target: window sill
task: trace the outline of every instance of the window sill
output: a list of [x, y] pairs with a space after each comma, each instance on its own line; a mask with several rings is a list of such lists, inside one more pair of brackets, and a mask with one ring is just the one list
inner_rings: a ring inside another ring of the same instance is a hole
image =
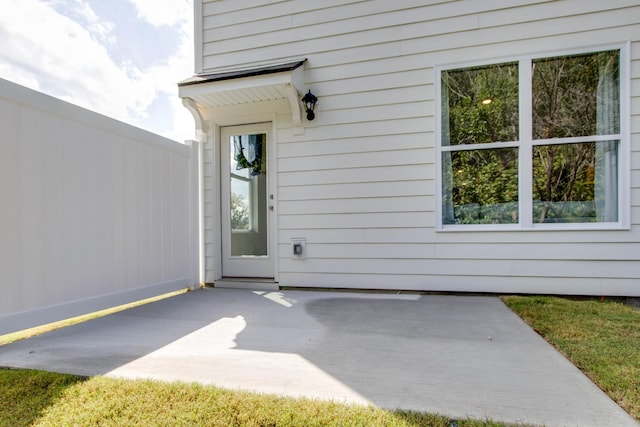
[[531, 227], [524, 227], [518, 224], [506, 224], [502, 225], [496, 224], [480, 225], [482, 224], [456, 225], [446, 225], [436, 229], [436, 232], [443, 233], [456, 232], [454, 233], [465, 232], [544, 232], [575, 231], [626, 231], [630, 230], [630, 226], [626, 226], [619, 223], [585, 223], [573, 224], [563, 223], [561, 224], [535, 224]]

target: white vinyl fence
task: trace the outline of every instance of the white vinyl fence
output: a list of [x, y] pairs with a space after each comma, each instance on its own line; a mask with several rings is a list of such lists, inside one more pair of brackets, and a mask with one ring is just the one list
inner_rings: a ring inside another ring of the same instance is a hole
[[197, 177], [197, 142], [186, 146], [6, 81], [0, 79], [0, 334], [10, 332], [175, 290], [198, 286]]

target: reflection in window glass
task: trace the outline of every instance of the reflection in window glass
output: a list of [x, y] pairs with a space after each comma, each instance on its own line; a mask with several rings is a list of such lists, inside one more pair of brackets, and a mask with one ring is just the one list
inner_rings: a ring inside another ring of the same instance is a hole
[[619, 130], [619, 51], [606, 51], [581, 55], [534, 60], [532, 64], [533, 114], [533, 139], [561, 138], [581, 136], [617, 134]]
[[231, 188], [232, 188], [230, 204], [231, 212], [231, 226], [232, 230], [251, 230], [250, 212], [251, 202], [249, 195], [251, 194], [251, 182], [231, 177]]
[[267, 180], [266, 134], [243, 134], [230, 136], [229, 142], [230, 180], [230, 252], [232, 256], [268, 256], [268, 241]]
[[617, 220], [617, 157], [617, 141], [533, 146], [533, 222], [544, 223], [609, 222]]
[[252, 134], [250, 135], [235, 135], [230, 138], [230, 146], [231, 196], [230, 204], [231, 208], [231, 229], [237, 231], [258, 231], [259, 227], [258, 214], [258, 200], [261, 196], [258, 190], [258, 184], [266, 172], [266, 160], [263, 155], [265, 138], [265, 134]]
[[481, 67], [446, 71], [442, 72], [442, 120], [443, 138], [442, 145], [478, 144], [496, 142], [514, 141], [518, 140], [518, 64], [511, 63]]
[[[625, 82], [621, 78], [621, 50], [608, 51], [544, 58], [525, 58], [516, 62], [442, 71], [440, 84], [441, 224], [510, 224], [522, 222], [523, 228], [531, 228], [537, 223], [614, 223], [619, 221], [620, 184], [619, 152], [624, 141], [621, 131], [621, 93]], [[520, 105], [525, 106], [526, 113], [518, 111]]]
[[238, 145], [242, 148], [241, 141], [243, 136], [234, 136], [230, 138], [231, 150], [230, 148], [231, 192], [231, 198], [230, 202], [231, 212], [231, 226], [232, 230], [250, 230], [252, 225], [251, 217], [252, 203], [251, 197], [252, 189], [252, 183], [250, 177], [250, 169], [239, 167], [238, 162]]
[[442, 153], [443, 175], [443, 224], [509, 224], [518, 222], [518, 148], [506, 148], [504, 149], [470, 150], [449, 152]]

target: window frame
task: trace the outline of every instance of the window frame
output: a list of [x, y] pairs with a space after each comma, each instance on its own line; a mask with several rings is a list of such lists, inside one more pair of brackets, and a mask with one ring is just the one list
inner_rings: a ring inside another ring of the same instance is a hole
[[[630, 42], [591, 46], [567, 50], [553, 51], [508, 57], [495, 58], [489, 60], [447, 64], [434, 67], [435, 77], [435, 115], [436, 225], [436, 231], [497, 231], [592, 230], [625, 230], [630, 228], [630, 181], [631, 177], [630, 158]], [[619, 50], [620, 86], [620, 129], [618, 147], [618, 220], [614, 222], [554, 223], [534, 223], [533, 218], [533, 147], [554, 144], [567, 144], [577, 142], [594, 142], [611, 140], [611, 135], [590, 135], [582, 137], [539, 139], [533, 138], [532, 97], [532, 64], [533, 60], [601, 52], [609, 50]], [[515, 142], [502, 142], [478, 144], [483, 149], [518, 147], [518, 222], [511, 224], [443, 224], [443, 198], [442, 153], [477, 149], [477, 147], [442, 146], [442, 72], [470, 67], [480, 67], [514, 62], [518, 63], [519, 93], [518, 108], [519, 140]]]

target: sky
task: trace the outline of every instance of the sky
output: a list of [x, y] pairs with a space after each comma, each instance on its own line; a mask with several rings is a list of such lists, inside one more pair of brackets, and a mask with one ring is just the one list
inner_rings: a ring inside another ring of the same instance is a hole
[[194, 122], [189, 112], [183, 107], [178, 95], [177, 83], [194, 73], [193, 44], [193, 0], [2, 0], [2, 12], [0, 16], [0, 78], [5, 79], [180, 142], [194, 137]]

